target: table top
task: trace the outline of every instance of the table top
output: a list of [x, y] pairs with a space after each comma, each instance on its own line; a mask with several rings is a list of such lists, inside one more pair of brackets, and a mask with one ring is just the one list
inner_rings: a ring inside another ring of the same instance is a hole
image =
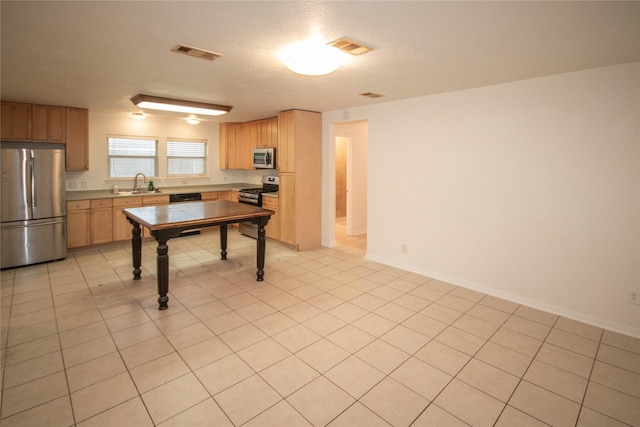
[[158, 230], [185, 227], [210, 225], [219, 222], [235, 222], [273, 215], [274, 211], [247, 204], [223, 200], [216, 201], [177, 203], [167, 205], [127, 208], [123, 210], [125, 216], [152, 230]]

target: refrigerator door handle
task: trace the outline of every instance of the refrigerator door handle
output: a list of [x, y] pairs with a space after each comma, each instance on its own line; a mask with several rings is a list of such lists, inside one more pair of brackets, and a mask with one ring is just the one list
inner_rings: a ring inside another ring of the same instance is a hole
[[29, 161], [31, 186], [31, 207], [36, 209], [37, 205], [37, 194], [35, 174], [35, 155], [33, 150], [30, 150], [30, 156]]
[[33, 222], [32, 219], [30, 224], [28, 221], [24, 222], [23, 221], [11, 223], [3, 223], [1, 227], [2, 230], [21, 229], [28, 227], [32, 227], [49, 226], [63, 223], [64, 222], [62, 218], [58, 218], [60, 219], [55, 219], [43, 222]]

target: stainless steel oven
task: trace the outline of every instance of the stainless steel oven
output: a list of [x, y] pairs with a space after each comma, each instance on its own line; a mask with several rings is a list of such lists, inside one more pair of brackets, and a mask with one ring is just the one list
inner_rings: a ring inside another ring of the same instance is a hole
[[[261, 207], [262, 205], [262, 198], [264, 193], [269, 193], [278, 192], [279, 186], [279, 177], [275, 176], [262, 176], [262, 187], [240, 189], [238, 196], [238, 200], [239, 202]], [[243, 222], [239, 224], [239, 231], [243, 234], [257, 239], [257, 225], [247, 222]]]

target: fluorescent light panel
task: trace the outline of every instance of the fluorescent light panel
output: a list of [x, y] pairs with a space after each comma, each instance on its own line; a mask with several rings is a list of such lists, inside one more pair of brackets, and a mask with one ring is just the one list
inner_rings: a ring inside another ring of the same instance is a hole
[[232, 107], [228, 106], [192, 101], [174, 99], [140, 94], [138, 94], [130, 99], [134, 104], [143, 109], [152, 109], [166, 111], [217, 116], [224, 114], [230, 111]]

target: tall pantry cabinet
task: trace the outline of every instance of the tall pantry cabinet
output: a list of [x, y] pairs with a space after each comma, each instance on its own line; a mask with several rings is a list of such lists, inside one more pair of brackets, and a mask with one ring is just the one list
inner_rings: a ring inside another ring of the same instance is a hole
[[299, 250], [311, 249], [320, 246], [321, 239], [321, 113], [298, 110], [290, 110], [279, 113], [278, 118], [278, 149], [276, 156], [279, 173], [279, 208], [280, 240], [295, 247]]

